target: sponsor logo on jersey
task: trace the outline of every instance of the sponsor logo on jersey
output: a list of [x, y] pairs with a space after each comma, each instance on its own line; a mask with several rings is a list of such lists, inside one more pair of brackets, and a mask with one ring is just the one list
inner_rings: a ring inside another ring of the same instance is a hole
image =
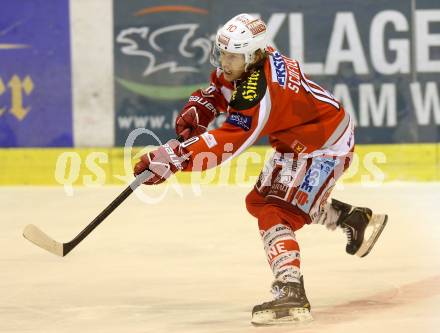
[[237, 111], [246, 110], [256, 106], [261, 100], [264, 96], [266, 92], [267, 88], [266, 78], [262, 68], [259, 68], [253, 72], [244, 80], [237, 86], [232, 95], [229, 105], [231, 108]]
[[295, 195], [293, 202], [303, 211], [308, 214], [314, 201], [317, 194], [322, 186], [331, 174], [335, 167], [338, 161], [334, 160], [325, 158], [314, 158], [311, 166], [307, 171], [303, 181], [300, 185], [298, 191]]
[[208, 147], [208, 148], [212, 148], [216, 146], [218, 144], [213, 134], [208, 133], [210, 132], [206, 132], [201, 135], [202, 138], [205, 142]]
[[257, 97], [258, 95], [257, 90], [258, 80], [260, 76], [260, 71], [254, 71], [248, 78], [241, 86], [242, 90], [242, 97], [246, 100], [250, 101], [254, 101]]
[[335, 165], [335, 161], [327, 160], [322, 160], [318, 158], [313, 160], [313, 162], [311, 166], [307, 172], [303, 182], [301, 185], [301, 189], [302, 189], [309, 193], [312, 192], [313, 188], [321, 184], [326, 177], [333, 169]]
[[272, 55], [273, 62], [275, 69], [277, 81], [279, 85], [285, 88], [286, 76], [286, 70], [285, 63], [281, 54], [277, 51], [275, 51]]
[[252, 119], [252, 117], [251, 117], [234, 112], [230, 114], [226, 120], [226, 122], [230, 124], [241, 128], [245, 131], [249, 131], [251, 127]]

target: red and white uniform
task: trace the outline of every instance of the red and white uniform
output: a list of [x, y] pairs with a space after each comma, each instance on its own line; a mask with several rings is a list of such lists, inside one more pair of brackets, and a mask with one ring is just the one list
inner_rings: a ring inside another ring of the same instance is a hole
[[219, 68], [211, 74], [211, 82], [224, 97], [217, 101], [218, 109], [227, 109], [228, 117], [222, 126], [186, 141], [183, 145], [192, 155], [186, 171], [197, 171], [216, 166], [236, 156], [254, 144], [259, 138], [267, 136], [275, 151], [272, 157], [266, 163], [254, 188], [245, 199], [248, 212], [257, 218], [268, 261], [276, 279], [283, 281], [299, 281], [300, 273], [300, 251], [294, 232], [306, 223], [317, 222], [324, 211], [325, 204], [336, 181], [350, 164], [354, 143], [353, 124], [349, 115], [338, 101], [327, 91], [307, 78], [297, 61], [281, 55], [278, 51], [270, 49], [263, 66], [255, 70], [236, 87], [225, 80]]
[[[299, 63], [282, 55], [278, 51], [272, 50], [265, 62], [263, 68], [252, 75], [242, 85], [248, 85], [242, 89], [234, 89], [233, 84], [224, 80], [222, 72], [219, 68], [211, 74], [211, 81], [224, 96], [224, 101], [218, 101], [222, 104], [229, 103], [228, 114], [228, 120], [219, 128], [211, 130], [200, 139], [189, 146], [188, 150], [193, 151], [193, 159], [187, 169], [192, 171], [213, 167], [222, 163], [222, 156], [226, 144], [232, 144], [232, 158], [236, 156], [251, 146], [261, 137], [269, 136], [270, 142], [276, 151], [284, 153], [291, 152], [315, 155], [322, 154], [332, 154], [345, 155], [350, 151], [353, 145], [352, 140], [348, 145], [338, 146], [339, 141], [351, 128], [350, 116], [341, 105], [331, 94], [308, 79], [302, 71]], [[213, 152], [217, 157], [216, 162], [212, 159], [207, 163], [200, 165], [192, 163], [199, 152]]]

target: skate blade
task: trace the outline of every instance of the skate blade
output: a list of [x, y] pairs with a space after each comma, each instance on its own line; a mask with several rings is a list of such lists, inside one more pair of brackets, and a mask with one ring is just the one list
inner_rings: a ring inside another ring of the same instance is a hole
[[269, 310], [261, 311], [254, 313], [252, 317], [251, 324], [255, 326], [283, 325], [291, 325], [303, 323], [313, 321], [313, 318], [309, 310], [304, 308], [293, 308], [288, 310], [288, 315], [277, 319], [277, 313], [273, 310]]
[[388, 216], [383, 214], [373, 214], [372, 218], [371, 218], [367, 228], [371, 227], [374, 229], [368, 239], [364, 241], [359, 249], [355, 254], [360, 257], [364, 257], [369, 254], [372, 249], [377, 241], [383, 230], [388, 220]]

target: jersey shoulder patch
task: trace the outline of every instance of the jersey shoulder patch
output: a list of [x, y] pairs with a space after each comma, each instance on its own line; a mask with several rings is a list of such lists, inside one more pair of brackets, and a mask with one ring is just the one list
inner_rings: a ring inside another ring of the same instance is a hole
[[256, 70], [244, 81], [235, 89], [232, 95], [231, 100], [229, 104], [231, 108], [238, 110], [245, 110], [251, 108], [259, 103], [263, 97], [266, 91], [267, 85], [263, 66]]

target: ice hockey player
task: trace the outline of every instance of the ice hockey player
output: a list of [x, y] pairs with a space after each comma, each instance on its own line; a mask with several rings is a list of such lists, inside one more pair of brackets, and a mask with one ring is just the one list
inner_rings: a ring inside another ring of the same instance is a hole
[[[335, 200], [328, 201], [330, 193], [338, 179], [350, 164], [354, 145], [354, 132], [352, 119], [333, 95], [308, 78], [296, 60], [288, 58], [266, 44], [267, 26], [262, 20], [247, 14], [240, 14], [231, 19], [217, 32], [211, 55], [211, 62], [216, 68], [211, 75], [211, 84], [207, 89], [194, 92], [176, 120], [176, 133], [186, 140], [182, 143], [172, 140], [143, 156], [134, 169], [135, 176], [148, 169], [152, 173], [145, 184], [150, 185], [162, 183], [176, 171], [198, 171], [214, 167], [238, 155], [251, 146], [260, 138], [267, 136], [274, 150], [273, 156], [265, 165], [255, 186], [246, 199], [246, 208], [257, 220], [267, 258], [274, 275], [272, 286], [274, 300], [255, 306], [252, 312], [252, 324], [265, 325], [306, 321], [312, 319], [310, 304], [306, 296], [303, 279], [300, 269], [300, 250], [294, 233], [306, 224], [316, 223], [326, 225], [329, 229], [342, 228], [347, 234], [346, 252], [363, 257], [369, 253], [385, 225], [387, 216], [372, 214], [371, 209], [358, 207]], [[227, 112], [227, 117], [221, 127], [207, 131], [208, 126], [219, 112]], [[364, 237], [367, 225], [373, 229], [369, 237]], [[229, 153], [227, 159], [221, 160], [225, 151]]]

